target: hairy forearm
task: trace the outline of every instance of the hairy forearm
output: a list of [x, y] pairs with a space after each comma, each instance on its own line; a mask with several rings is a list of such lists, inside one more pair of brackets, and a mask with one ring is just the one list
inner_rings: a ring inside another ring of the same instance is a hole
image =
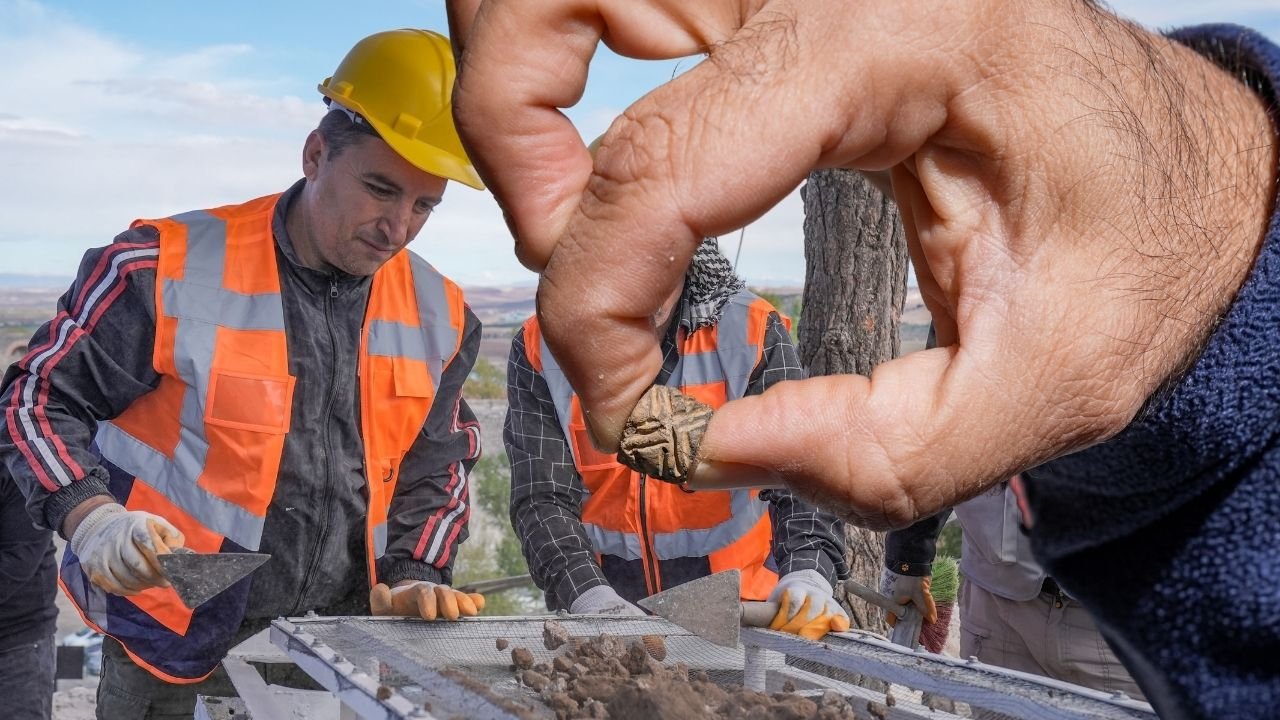
[[1134, 350], [1127, 369], [1138, 373], [1147, 395], [1194, 360], [1203, 343], [1245, 279], [1262, 240], [1275, 196], [1276, 136], [1262, 100], [1243, 83], [1196, 52], [1099, 10], [1080, 13], [1082, 37], [1097, 38], [1079, 53], [1077, 80], [1111, 102], [1099, 108], [1088, 121], [1116, 140], [1111, 160], [1132, 192], [1114, 215], [1115, 256], [1101, 259], [1097, 283], [1113, 294], [1141, 297], [1149, 308], [1131, 331]]

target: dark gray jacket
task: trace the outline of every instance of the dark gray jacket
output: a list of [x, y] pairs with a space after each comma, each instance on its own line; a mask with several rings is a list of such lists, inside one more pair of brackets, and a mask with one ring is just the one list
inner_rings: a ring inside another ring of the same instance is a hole
[[[364, 535], [366, 507], [356, 361], [371, 278], [313, 271], [299, 264], [285, 229], [285, 211], [305, 182], [300, 180], [281, 197], [274, 220], [290, 369], [296, 380], [291, 423], [260, 549], [273, 558], [255, 574], [246, 618], [267, 618], [341, 606], [355, 613], [368, 601]], [[109, 494], [106, 472], [88, 450], [98, 421], [115, 417], [160, 382], [151, 360], [155, 323], [154, 294], [158, 231], [145, 225], [120, 234], [110, 246], [87, 252], [72, 288], [60, 300], [56, 318], [33, 335], [28, 356], [10, 368], [0, 387], [0, 459], [26, 495], [29, 513], [40, 525], [59, 530], [69, 510], [91, 496]], [[391, 583], [408, 578], [450, 583], [457, 545], [466, 538], [469, 503], [467, 476], [480, 454], [479, 426], [460, 392], [475, 361], [481, 336], [479, 322], [468, 308], [461, 350], [443, 372], [436, 398], [420, 436], [404, 461], [388, 521], [388, 548], [377, 569], [380, 581]]]

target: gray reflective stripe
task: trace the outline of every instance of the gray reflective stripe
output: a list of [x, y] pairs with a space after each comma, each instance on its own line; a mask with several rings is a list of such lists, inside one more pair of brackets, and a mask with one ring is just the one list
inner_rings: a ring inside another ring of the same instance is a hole
[[258, 550], [265, 520], [199, 486], [198, 482], [204, 471], [209, 444], [203, 427], [217, 332], [220, 326], [241, 329], [283, 329], [283, 309], [279, 294], [243, 295], [222, 288], [226, 259], [226, 222], [201, 210], [174, 216], [173, 221], [187, 224], [187, 256], [180, 281], [167, 280], [162, 289], [165, 315], [178, 320], [174, 344], [174, 361], [178, 376], [186, 386], [180, 416], [180, 436], [172, 459], [109, 422], [101, 422], [95, 439], [104, 458], [137, 477], [202, 524], [248, 550]]
[[725, 304], [718, 325], [718, 347], [717, 351], [723, 371], [729, 400], [744, 397], [752, 373], [756, 364], [762, 338], [747, 338], [750, 305], [758, 297], [745, 290], [739, 292]]
[[549, 349], [539, 333], [539, 339], [542, 363], [543, 367], [541, 373], [547, 384], [555, 406], [559, 422], [567, 445], [574, 456], [575, 464], [580, 466], [581, 462], [576, 456], [576, 452], [570, 428], [570, 422], [572, 415], [572, 400], [574, 392], [563, 372], [559, 367]]
[[387, 527], [386, 522], [376, 524], [373, 528], [374, 557], [379, 558], [384, 555], [387, 545]]
[[656, 533], [653, 538], [654, 553], [661, 560], [689, 557], [701, 557], [725, 548], [745, 535], [767, 513], [768, 505], [764, 502], [751, 497], [751, 490], [747, 489], [730, 490], [730, 517], [720, 524], [706, 529], [684, 530], [668, 533]]
[[718, 353], [714, 352], [705, 352], [681, 356], [668, 384], [675, 386], [692, 386], [723, 382], [725, 375]]
[[174, 216], [170, 220], [187, 225], [187, 258], [182, 275], [184, 281], [194, 284], [217, 288], [223, 287], [225, 263], [226, 228], [224, 221], [203, 210], [197, 210]]
[[459, 330], [452, 326], [450, 317], [451, 307], [446, 289], [446, 279], [428, 263], [410, 252], [410, 260], [423, 340], [425, 344], [425, 358], [434, 386], [438, 386], [444, 363], [453, 357], [461, 342]]
[[621, 558], [625, 560], [637, 560], [642, 558], [639, 538], [633, 534], [604, 529], [596, 525], [588, 523], [582, 523], [593, 548], [596, 552]]
[[426, 362], [427, 349], [423, 341], [422, 329], [391, 321], [375, 320], [370, 322], [368, 349], [370, 355], [390, 357], [401, 357]]
[[284, 330], [283, 309], [279, 294], [242, 294], [220, 288], [215, 288], [180, 280], [164, 279], [162, 292], [166, 315], [177, 318], [189, 319], [239, 330]]
[[[182, 440], [178, 443], [173, 460], [109, 422], [100, 424], [96, 440], [104, 456], [123, 470], [141, 479], [187, 513], [199, 519], [202, 524], [245, 548], [255, 550], [259, 547], [264, 520], [237, 505], [210, 493], [195, 482], [203, 468], [203, 453], [196, 454], [185, 440], [189, 436], [184, 427]], [[207, 443], [202, 444], [207, 451]]]

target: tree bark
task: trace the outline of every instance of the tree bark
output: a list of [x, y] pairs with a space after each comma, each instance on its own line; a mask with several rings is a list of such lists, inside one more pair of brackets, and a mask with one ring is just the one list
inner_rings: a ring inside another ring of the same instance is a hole
[[[904, 304], [908, 261], [904, 232], [896, 205], [857, 173], [844, 170], [814, 171], [803, 188], [806, 275], [801, 316], [798, 329], [800, 357], [812, 376], [852, 373], [868, 376], [875, 365], [897, 356], [900, 348], [898, 327]], [[845, 531], [851, 577], [878, 590], [884, 559], [883, 534], [848, 525]], [[887, 630], [881, 611], [848, 594], [842, 599], [851, 611], [852, 627], [883, 633]]]

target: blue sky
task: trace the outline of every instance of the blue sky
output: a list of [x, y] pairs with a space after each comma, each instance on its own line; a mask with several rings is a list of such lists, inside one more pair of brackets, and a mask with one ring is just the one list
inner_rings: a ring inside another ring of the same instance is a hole
[[[217, 3], [0, 0], [0, 59], [4, 88], [0, 109], [0, 273], [70, 275], [85, 249], [106, 243], [136, 217], [162, 217], [176, 212], [238, 201], [281, 190], [300, 175], [300, 144], [323, 110], [315, 87], [359, 38], [382, 29], [415, 26], [447, 31], [441, 0], [381, 0], [375, 3], [223, 0]], [[412, 247], [450, 275], [469, 285], [532, 281], [510, 253], [510, 240], [490, 196], [456, 185]], [[594, 62], [586, 96], [569, 114], [586, 138], [595, 137], [629, 104], [694, 61], [649, 63], [621, 59], [603, 50]], [[804, 280], [801, 204], [794, 194], [746, 230], [740, 270], [752, 284], [799, 284]], [[1154, 28], [1209, 21], [1238, 21], [1280, 40], [1280, 3], [1275, 0], [1226, 0], [1208, 5], [1200, 0], [1122, 0], [1112, 6]], [[730, 254], [737, 246], [737, 234], [723, 243]]]

